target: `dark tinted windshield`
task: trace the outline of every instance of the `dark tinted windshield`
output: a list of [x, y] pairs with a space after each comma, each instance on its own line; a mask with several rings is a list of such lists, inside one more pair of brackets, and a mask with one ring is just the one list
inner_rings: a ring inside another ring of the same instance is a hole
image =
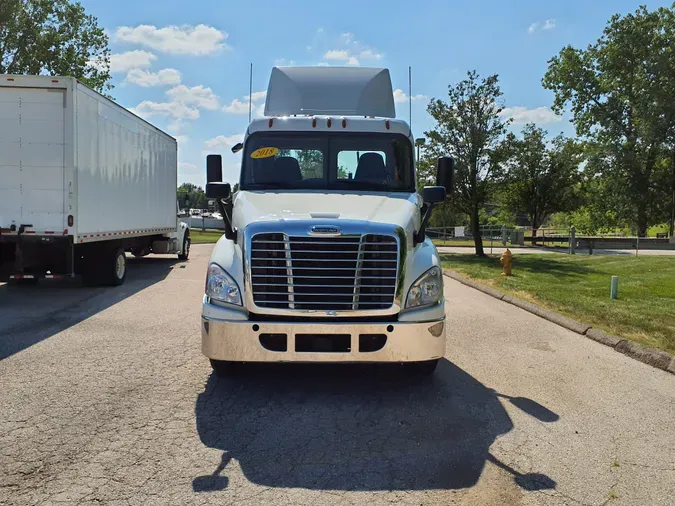
[[412, 150], [408, 139], [402, 135], [382, 134], [371, 134], [349, 135], [344, 134], [310, 135], [266, 134], [253, 134], [247, 140], [244, 155], [241, 188], [245, 190], [284, 189], [322, 189], [388, 191], [415, 191], [413, 172]]

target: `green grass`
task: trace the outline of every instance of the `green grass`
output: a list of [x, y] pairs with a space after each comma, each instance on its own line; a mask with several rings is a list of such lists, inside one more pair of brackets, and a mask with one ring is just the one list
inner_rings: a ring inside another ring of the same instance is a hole
[[191, 244], [205, 244], [216, 243], [224, 233], [223, 231], [211, 230], [207, 229], [203, 233], [200, 228], [191, 228], [190, 231]]
[[[548, 255], [529, 254], [520, 256], [514, 253], [513, 276], [509, 277], [500, 276], [502, 269], [497, 255], [481, 258], [466, 254], [442, 255], [444, 267], [458, 272], [506, 293], [520, 297], [611, 333], [675, 354], [675, 257], [594, 256]], [[619, 276], [618, 300], [609, 300], [611, 275]]]

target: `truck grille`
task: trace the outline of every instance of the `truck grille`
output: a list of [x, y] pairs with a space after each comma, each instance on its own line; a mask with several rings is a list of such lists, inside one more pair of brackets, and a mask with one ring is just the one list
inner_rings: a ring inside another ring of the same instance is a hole
[[398, 268], [398, 245], [395, 236], [373, 235], [330, 237], [295, 237], [280, 233], [263, 233], [253, 236], [251, 248], [251, 272], [253, 300], [257, 307], [266, 308], [309, 310], [373, 310], [390, 308], [394, 301]]

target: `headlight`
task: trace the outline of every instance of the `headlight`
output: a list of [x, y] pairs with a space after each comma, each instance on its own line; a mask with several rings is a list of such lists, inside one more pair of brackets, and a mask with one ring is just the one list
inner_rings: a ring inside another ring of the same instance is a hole
[[442, 297], [443, 291], [442, 270], [435, 265], [414, 282], [408, 293], [406, 301], [405, 308], [414, 308], [433, 305], [439, 302]]
[[235, 305], [242, 306], [242, 300], [240, 291], [238, 286], [234, 279], [217, 264], [213, 263], [209, 267], [206, 282], [206, 295], [219, 301]]

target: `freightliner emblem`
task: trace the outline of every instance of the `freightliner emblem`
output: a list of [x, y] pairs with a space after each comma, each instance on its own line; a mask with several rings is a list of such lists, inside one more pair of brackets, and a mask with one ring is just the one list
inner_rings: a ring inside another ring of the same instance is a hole
[[310, 230], [310, 235], [331, 235], [335, 236], [338, 235], [342, 235], [342, 231], [339, 227], [333, 226], [313, 226]]

